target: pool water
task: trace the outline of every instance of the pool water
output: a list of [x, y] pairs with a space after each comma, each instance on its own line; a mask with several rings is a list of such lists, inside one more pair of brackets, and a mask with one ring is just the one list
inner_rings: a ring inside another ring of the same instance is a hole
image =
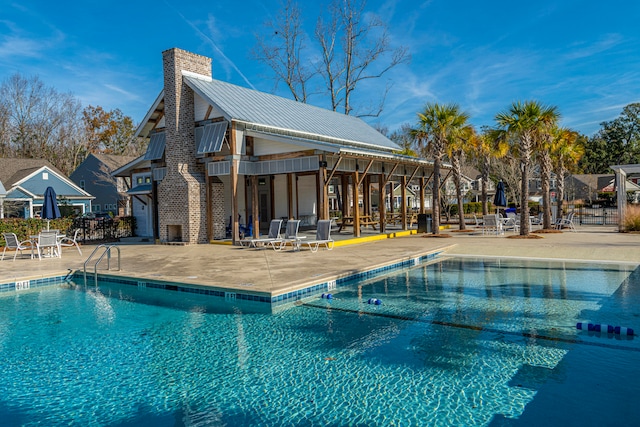
[[[94, 286], [73, 285], [7, 293], [0, 296], [0, 415], [1, 425], [164, 426], [513, 426], [549, 425], [602, 426], [640, 425], [640, 415], [633, 400], [640, 390], [640, 342], [637, 338], [577, 331], [575, 324], [581, 321], [640, 329], [640, 272], [631, 266], [608, 264], [601, 265], [517, 260], [460, 258], [446, 259], [338, 288], [329, 299], [317, 296], [272, 311], [267, 305], [123, 285], [105, 284]], [[370, 297], [382, 300], [382, 305], [367, 304]]]

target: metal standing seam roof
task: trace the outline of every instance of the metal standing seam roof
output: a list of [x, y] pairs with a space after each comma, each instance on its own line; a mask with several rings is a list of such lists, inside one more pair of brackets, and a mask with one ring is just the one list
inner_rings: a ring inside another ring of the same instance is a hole
[[183, 77], [188, 85], [201, 96], [224, 113], [226, 119], [260, 125], [285, 131], [294, 131], [322, 138], [334, 139], [345, 145], [379, 150], [388, 152], [401, 149], [396, 144], [359, 118], [339, 113], [307, 104], [231, 84], [217, 80], [185, 74]]

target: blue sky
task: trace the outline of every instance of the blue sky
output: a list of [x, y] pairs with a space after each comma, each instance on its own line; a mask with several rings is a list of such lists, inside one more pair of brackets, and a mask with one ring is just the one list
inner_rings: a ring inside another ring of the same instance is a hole
[[[469, 113], [474, 125], [492, 125], [495, 113], [506, 110], [513, 101], [534, 99], [559, 108], [563, 125], [589, 135], [598, 130], [600, 122], [616, 118], [627, 103], [640, 102], [640, 2], [629, 0], [574, 0], [530, 2], [459, 0], [404, 1], [369, 1], [366, 11], [380, 15], [387, 23], [393, 43], [409, 48], [412, 59], [374, 83], [363, 86], [357, 100], [361, 103], [374, 102], [387, 84], [392, 84], [382, 115], [366, 121], [384, 125], [393, 131], [403, 123], [416, 123], [416, 114], [427, 102], [456, 103]], [[213, 78], [288, 97], [283, 89], [275, 87], [269, 71], [248, 53], [255, 45], [255, 34], [264, 32], [264, 21], [273, 17], [279, 8], [280, 1], [250, 0], [231, 2], [158, 0], [57, 2], [0, 0], [0, 82], [17, 72], [26, 77], [37, 75], [45, 84], [63, 92], [72, 92], [85, 105], [99, 105], [106, 109], [118, 108], [137, 122], [141, 121], [162, 87], [161, 51], [177, 47], [213, 58]], [[310, 37], [322, 2], [300, 2]], [[326, 107], [323, 98], [316, 96], [310, 103]]]

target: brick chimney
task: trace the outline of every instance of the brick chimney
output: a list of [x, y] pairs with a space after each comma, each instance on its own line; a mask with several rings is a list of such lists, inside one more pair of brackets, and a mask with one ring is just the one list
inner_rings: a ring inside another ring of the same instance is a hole
[[194, 91], [183, 83], [182, 71], [187, 71], [211, 77], [211, 59], [179, 49], [173, 48], [163, 52], [164, 90], [164, 104], [166, 144], [165, 146], [166, 176], [158, 185], [158, 211], [160, 241], [169, 242], [196, 243], [207, 243], [206, 198], [206, 186], [204, 165], [196, 163], [196, 152], [194, 126]]

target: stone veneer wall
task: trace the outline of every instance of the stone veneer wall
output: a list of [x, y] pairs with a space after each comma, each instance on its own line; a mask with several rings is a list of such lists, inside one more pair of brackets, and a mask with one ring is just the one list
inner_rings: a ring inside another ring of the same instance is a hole
[[194, 115], [194, 91], [183, 83], [182, 70], [192, 72], [211, 77], [211, 59], [175, 48], [163, 52], [164, 96], [166, 131], [165, 157], [167, 174], [158, 186], [159, 236], [161, 241], [168, 241], [168, 226], [181, 228], [182, 242], [193, 243], [207, 243], [206, 196], [205, 170], [203, 165], [196, 162], [195, 152]]
[[226, 227], [224, 189], [224, 184], [219, 179], [215, 178], [211, 184], [212, 207], [213, 229], [213, 239], [221, 240], [226, 238]]

